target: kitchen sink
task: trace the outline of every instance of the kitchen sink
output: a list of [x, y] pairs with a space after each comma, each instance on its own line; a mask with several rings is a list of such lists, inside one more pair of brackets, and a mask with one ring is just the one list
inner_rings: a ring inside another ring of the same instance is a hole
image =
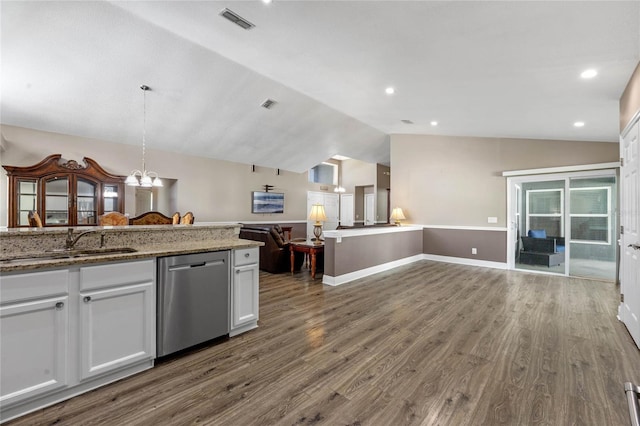
[[121, 254], [137, 252], [137, 249], [126, 247], [117, 248], [80, 249], [64, 250], [65, 249], [47, 251], [39, 253], [29, 253], [5, 256], [0, 257], [0, 262], [29, 261], [50, 260], [71, 258], [96, 256], [112, 254]]

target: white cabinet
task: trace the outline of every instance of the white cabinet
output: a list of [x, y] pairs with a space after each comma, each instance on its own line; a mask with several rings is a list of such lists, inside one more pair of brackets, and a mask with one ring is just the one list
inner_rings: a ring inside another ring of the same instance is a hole
[[[9, 406], [68, 386], [67, 363], [68, 339], [69, 334], [68, 321], [69, 320], [67, 271], [51, 271], [10, 276], [0, 276], [1, 297], [0, 302], [0, 363], [2, 370], [0, 377], [0, 406]], [[42, 286], [43, 282], [49, 285]]]
[[234, 250], [233, 268], [231, 280], [231, 326], [230, 337], [257, 327], [257, 323], [259, 315], [259, 252], [258, 248]]
[[152, 367], [155, 356], [155, 259], [69, 268], [48, 271], [2, 274], [0, 280], [0, 423], [38, 408], [52, 404]]
[[80, 380], [85, 380], [155, 356], [155, 305], [154, 262], [150, 260], [123, 264], [111, 264], [80, 268], [79, 320], [80, 340]]

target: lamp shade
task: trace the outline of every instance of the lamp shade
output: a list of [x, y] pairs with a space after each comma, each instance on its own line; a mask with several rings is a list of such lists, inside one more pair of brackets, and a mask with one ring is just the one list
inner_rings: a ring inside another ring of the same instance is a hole
[[324, 208], [325, 207], [321, 204], [314, 204], [312, 207], [308, 218], [311, 220], [315, 221], [316, 223], [327, 220], [326, 214]]
[[406, 219], [403, 212], [402, 208], [398, 207], [397, 207], [392, 210], [392, 212], [390, 218], [391, 219], [397, 222], [400, 220], [404, 220]]

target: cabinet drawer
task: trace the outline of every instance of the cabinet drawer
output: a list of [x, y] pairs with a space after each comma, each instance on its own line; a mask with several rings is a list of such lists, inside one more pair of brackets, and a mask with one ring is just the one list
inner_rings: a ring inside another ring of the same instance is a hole
[[0, 276], [0, 303], [4, 304], [18, 301], [55, 296], [68, 294], [68, 287], [69, 273], [67, 269], [53, 271], [20, 273], [13, 275], [4, 275]]
[[238, 266], [250, 264], [254, 264], [258, 263], [259, 255], [259, 248], [249, 248], [247, 249], [239, 249], [235, 250], [234, 259], [234, 266]]
[[140, 261], [117, 263], [94, 266], [89, 266], [80, 268], [80, 291], [83, 291], [114, 286], [140, 283], [154, 280], [155, 266], [155, 260]]

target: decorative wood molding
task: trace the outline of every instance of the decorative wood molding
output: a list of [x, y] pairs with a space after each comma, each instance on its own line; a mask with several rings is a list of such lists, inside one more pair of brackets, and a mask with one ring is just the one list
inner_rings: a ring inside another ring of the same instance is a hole
[[74, 160], [67, 160], [69, 161], [60, 164], [60, 167], [71, 170], [78, 170], [83, 169], [86, 167], [81, 165], [76, 161]]
[[94, 160], [88, 157], [84, 157], [81, 161], [85, 164], [84, 166], [73, 160], [63, 161], [61, 154], [52, 154], [33, 166], [14, 166], [2, 165], [7, 172], [8, 176], [18, 173], [23, 176], [41, 176], [56, 173], [67, 173], [70, 171], [77, 171], [82, 174], [86, 174], [94, 178], [105, 181], [124, 182], [125, 176], [116, 175], [106, 171]]

